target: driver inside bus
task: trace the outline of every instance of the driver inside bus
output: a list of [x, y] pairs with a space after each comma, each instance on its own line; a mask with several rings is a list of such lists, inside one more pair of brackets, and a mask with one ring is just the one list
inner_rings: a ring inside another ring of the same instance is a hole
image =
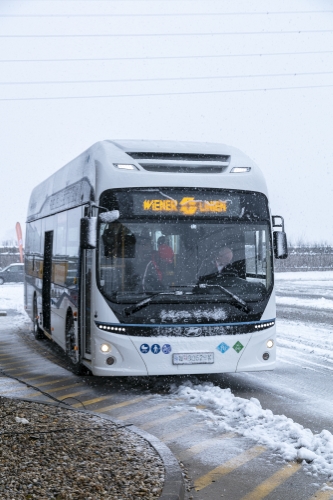
[[201, 265], [198, 272], [198, 276], [205, 276], [216, 273], [219, 274], [234, 272], [234, 270], [231, 264], [233, 258], [233, 254], [232, 250], [228, 247], [224, 246], [217, 251], [213, 259], [209, 258], [204, 260]]

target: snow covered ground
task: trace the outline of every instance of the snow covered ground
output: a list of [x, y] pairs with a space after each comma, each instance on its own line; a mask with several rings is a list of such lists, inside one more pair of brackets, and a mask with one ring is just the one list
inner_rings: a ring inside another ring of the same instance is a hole
[[[202, 410], [195, 410], [206, 414], [208, 426], [212, 424], [226, 431], [232, 431], [263, 444], [287, 461], [294, 460], [302, 462], [308, 474], [324, 474], [330, 478], [333, 478], [333, 435], [330, 431], [323, 429], [318, 432], [314, 432], [281, 413], [273, 412], [269, 409], [263, 409], [258, 399], [237, 397], [229, 388], [222, 388], [213, 383], [193, 384], [188, 382], [174, 389], [177, 395], [183, 398], [193, 405], [203, 405], [208, 409]], [[330, 384], [316, 391], [315, 384], [312, 388], [306, 376], [314, 379], [318, 375], [326, 380], [333, 370], [333, 326], [283, 319], [277, 319], [278, 337], [278, 369], [266, 375], [271, 392], [275, 391], [281, 397], [278, 388], [287, 382], [283, 378], [283, 366], [290, 366], [290, 371], [294, 372], [295, 384], [291, 389], [297, 394], [301, 388], [306, 391], [308, 386], [309, 394], [301, 395], [305, 401], [308, 397], [308, 406], [312, 406], [313, 421], [316, 421], [316, 412], [324, 412], [323, 407], [328, 406], [330, 415], [330, 398]], [[277, 304], [294, 308], [319, 311], [324, 310], [333, 310], [333, 272], [303, 272], [301, 273], [281, 273], [276, 276], [277, 292]], [[265, 384], [260, 374], [244, 374], [240, 380], [253, 379], [260, 390]], [[304, 380], [300, 380], [299, 373], [304, 374]]]
[[24, 306], [24, 288], [23, 283], [7, 283], [0, 286], [0, 311], [4, 311], [7, 312], [7, 316], [0, 316], [0, 325], [7, 326], [14, 326], [21, 327], [30, 321], [25, 311]]
[[[193, 384], [188, 382], [174, 388], [174, 392], [193, 405], [205, 405], [206, 410], [197, 410], [205, 413], [208, 423], [212, 422], [222, 430], [231, 430], [265, 445], [286, 460], [300, 460], [309, 473], [316, 475], [321, 473], [333, 478], [333, 434], [324, 428], [316, 432], [297, 423], [297, 419], [288, 418], [283, 411], [272, 411], [268, 408], [264, 409], [258, 399], [254, 397], [245, 398], [237, 396], [228, 388], [222, 388], [216, 383]], [[305, 321], [305, 315], [303, 321], [293, 321], [283, 318], [277, 320], [279, 353], [278, 367], [276, 371], [265, 374], [240, 374], [241, 380], [254, 381], [253, 385], [259, 388], [269, 383], [271, 392], [276, 394], [283, 384], [288, 385], [288, 379], [283, 379], [284, 367], [290, 366], [289, 376], [295, 378], [294, 394], [300, 393], [300, 387], [309, 392], [302, 395], [313, 407], [313, 412], [324, 412], [325, 404], [330, 419], [333, 407], [328, 376], [332, 376], [333, 366], [333, 326]], [[310, 310], [319, 312], [333, 310], [333, 272], [305, 272], [300, 273], [281, 273], [276, 276], [278, 305], [304, 310], [304, 315]], [[8, 310], [8, 317], [0, 317], [0, 324], [19, 327], [27, 324], [29, 320], [23, 308], [23, 284], [6, 284], [0, 287], [0, 311]], [[322, 376], [320, 385], [310, 387], [311, 382], [318, 375]], [[328, 380], [327, 387], [321, 382]]]

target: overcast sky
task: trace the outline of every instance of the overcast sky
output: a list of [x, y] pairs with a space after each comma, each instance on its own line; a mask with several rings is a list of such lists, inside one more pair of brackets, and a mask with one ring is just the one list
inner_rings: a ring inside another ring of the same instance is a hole
[[24, 226], [29, 196], [33, 187], [97, 141], [107, 139], [167, 139], [226, 143], [239, 148], [255, 160], [264, 173], [269, 188], [272, 213], [284, 216], [289, 240], [333, 243], [332, 219], [333, 189], [333, 0], [142, 0], [0, 0], [0, 81], [1, 211], [0, 240], [15, 238], [15, 224], [18, 220]]

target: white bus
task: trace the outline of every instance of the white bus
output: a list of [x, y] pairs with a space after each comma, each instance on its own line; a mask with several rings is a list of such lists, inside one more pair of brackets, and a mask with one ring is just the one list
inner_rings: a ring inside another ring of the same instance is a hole
[[270, 215], [266, 184], [257, 165], [237, 149], [222, 144], [158, 141], [106, 141], [94, 145], [35, 188], [31, 195], [28, 209], [25, 258], [25, 308], [33, 321], [35, 338], [48, 337], [65, 349], [77, 373], [87, 368], [97, 376], [124, 376], [194, 374], [267, 370], [274, 369], [276, 356], [275, 303], [273, 265], [273, 248], [276, 259], [288, 256], [282, 217]]

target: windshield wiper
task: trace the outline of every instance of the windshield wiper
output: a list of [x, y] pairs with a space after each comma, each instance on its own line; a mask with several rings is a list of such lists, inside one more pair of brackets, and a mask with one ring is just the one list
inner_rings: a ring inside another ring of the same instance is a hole
[[137, 303], [130, 307], [125, 308], [124, 311], [126, 316], [128, 316], [140, 310], [148, 305], [156, 296], [165, 295], [183, 295], [183, 293], [184, 292], [176, 290], [178, 291], [168, 292], [160, 292], [156, 293], [145, 299]]
[[233, 299], [233, 301], [237, 304], [240, 309], [247, 313], [251, 312], [251, 308], [247, 305], [245, 301], [233, 293], [231, 292], [226, 288], [219, 284], [217, 284], [211, 285], [202, 283], [197, 286], [202, 289], [209, 288], [214, 288], [218, 287], [219, 288]]

